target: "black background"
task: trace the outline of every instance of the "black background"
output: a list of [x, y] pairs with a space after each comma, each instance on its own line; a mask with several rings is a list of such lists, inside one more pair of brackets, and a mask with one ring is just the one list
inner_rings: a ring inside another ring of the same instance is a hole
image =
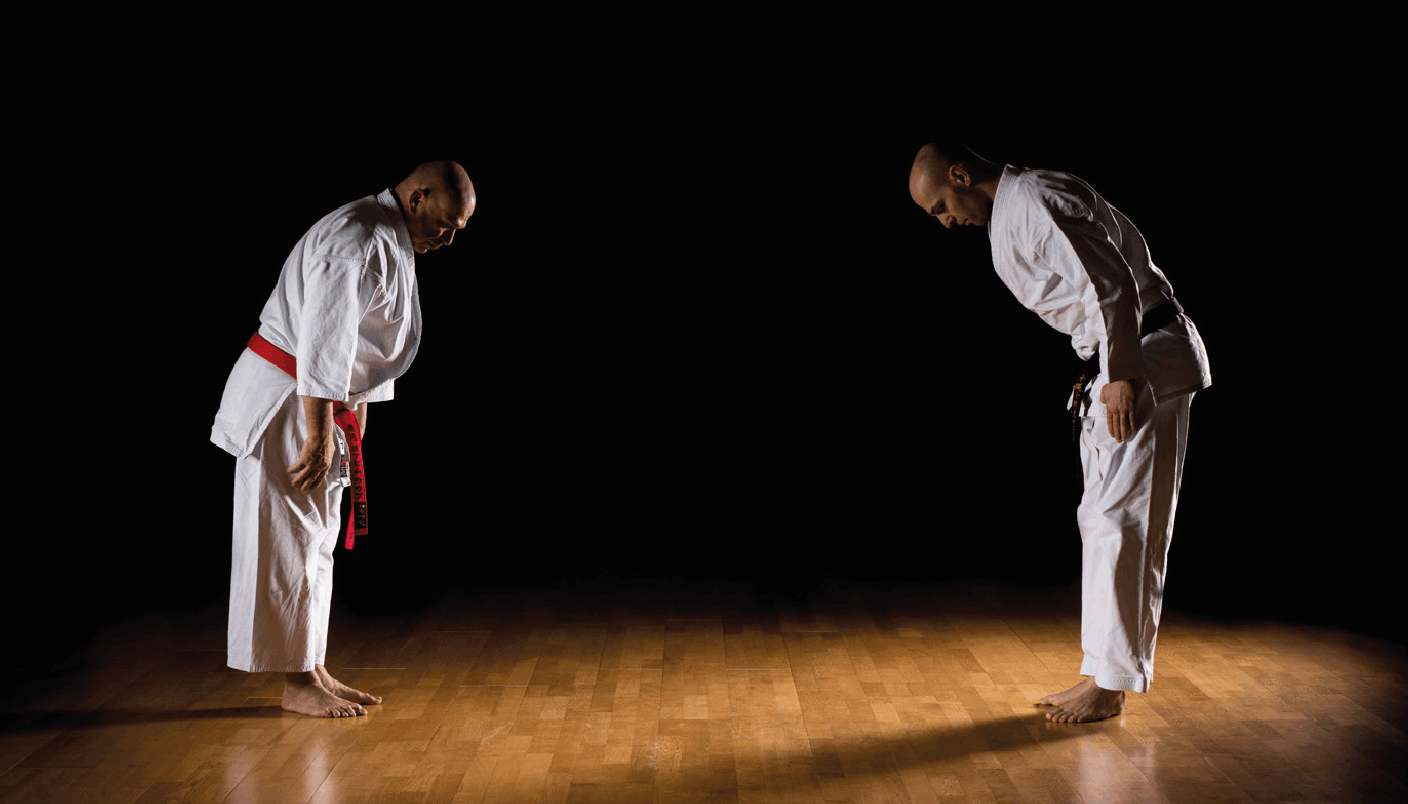
[[176, 80], [155, 67], [62, 102], [37, 102], [33, 173], [23, 203], [35, 215], [21, 340], [34, 345], [10, 404], [25, 481], [9, 543], [7, 601], [31, 657], [68, 655], [105, 626], [146, 612], [204, 607], [227, 596], [233, 459], [206, 440], [223, 385], [294, 242], [328, 210], [394, 184], [421, 160], [451, 158], [466, 166], [478, 190], [479, 210], [451, 248], [416, 260], [425, 323], [421, 351], [392, 402], [372, 406], [366, 447], [372, 534], [337, 558], [340, 603], [368, 613], [412, 613], [447, 589], [620, 577], [740, 580], [793, 594], [824, 577], [870, 581], [994, 578], [1040, 586], [1079, 578], [1079, 461], [1062, 404], [1075, 362], [1067, 340], [1017, 304], [993, 272], [983, 231], [946, 231], [912, 204], [905, 183], [914, 150], [936, 134], [956, 134], [993, 161], [1065, 170], [1083, 177], [1139, 227], [1208, 345], [1215, 385], [1196, 397], [1166, 605], [1226, 617], [1328, 624], [1397, 638], [1395, 532], [1381, 523], [1399, 447], [1391, 428], [1357, 426], [1359, 361], [1377, 347], [1364, 301], [1385, 290], [1365, 280], [1385, 262], [1362, 227], [1363, 197], [1318, 168], [1361, 144], [1361, 119], [1307, 106], [1296, 82], [1214, 70], [1172, 73], [988, 71], [961, 84], [906, 67], [853, 70], [832, 60], [748, 64], [548, 61], [522, 56], [462, 75], [381, 65], [376, 81], [338, 71], [296, 80], [213, 66]]

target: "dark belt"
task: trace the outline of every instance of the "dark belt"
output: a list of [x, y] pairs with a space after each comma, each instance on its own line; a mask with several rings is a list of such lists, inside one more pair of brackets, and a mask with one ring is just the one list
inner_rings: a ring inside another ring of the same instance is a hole
[[[353, 512], [349, 518], [345, 541], [345, 549], [353, 549], [355, 536], [367, 534], [367, 508], [365, 482], [359, 425], [354, 410], [347, 408], [343, 402], [334, 400], [334, 421], [344, 432], [351, 460], [350, 472]], [[267, 341], [257, 331], [248, 343], [248, 348], [292, 377], [296, 378], [296, 358]]]
[[1141, 339], [1173, 322], [1177, 315], [1183, 313], [1184, 309], [1176, 299], [1170, 298], [1143, 315], [1140, 335]]
[[[1141, 339], [1173, 322], [1178, 315], [1184, 313], [1184, 309], [1176, 299], [1170, 298], [1142, 316], [1140, 335]], [[1081, 397], [1085, 394], [1099, 372], [1097, 355], [1096, 367], [1090, 375], [1082, 373], [1073, 387], [1073, 403], [1071, 407], [1073, 440], [1076, 440], [1079, 427]]]

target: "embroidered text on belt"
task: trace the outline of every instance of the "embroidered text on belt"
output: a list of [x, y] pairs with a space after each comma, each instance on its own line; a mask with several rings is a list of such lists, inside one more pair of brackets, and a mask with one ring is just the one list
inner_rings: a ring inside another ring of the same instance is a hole
[[[367, 535], [367, 511], [365, 481], [361, 445], [360, 430], [354, 410], [347, 408], [342, 401], [334, 401], [334, 422], [343, 430], [350, 455], [350, 474], [353, 511], [349, 518], [345, 541], [345, 549], [353, 549], [356, 535]], [[248, 343], [248, 348], [292, 377], [296, 378], [296, 358], [269, 342], [256, 332]], [[346, 478], [349, 471], [348, 455], [341, 458], [340, 474]]]

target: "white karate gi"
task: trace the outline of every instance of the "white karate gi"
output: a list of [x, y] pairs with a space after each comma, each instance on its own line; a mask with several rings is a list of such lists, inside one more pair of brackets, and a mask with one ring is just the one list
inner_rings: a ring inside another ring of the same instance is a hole
[[[228, 628], [228, 666], [251, 672], [304, 672], [324, 663], [334, 547], [339, 534], [339, 506], [343, 492], [336, 459], [323, 486], [306, 495], [294, 490], [287, 468], [297, 461], [307, 429], [300, 396], [341, 400], [349, 407], [393, 398], [394, 380], [407, 370], [417, 351], [421, 324], [412, 241], [392, 190], [345, 205], [322, 219], [304, 235], [285, 262], [277, 284], [261, 314], [259, 334], [297, 359], [297, 381], [246, 348], [229, 375], [210, 440], [238, 458], [235, 483], [231, 592]], [[340, 429], [333, 428], [341, 452], [348, 451]]]
[[[1020, 302], [1067, 336], [1081, 359], [1099, 358], [1100, 372], [1082, 405], [1081, 453], [1085, 491], [1077, 514], [1083, 542], [1082, 601], [1082, 675], [1093, 676], [1098, 687], [1146, 692], [1152, 675], [1155, 639], [1161, 608], [1167, 555], [1181, 480], [1191, 397], [1212, 382], [1202, 339], [1185, 315], [1140, 339], [1141, 317], [1173, 296], [1173, 289], [1161, 271], [1151, 263], [1145, 241], [1129, 220], [1079, 179], [1067, 173], [1006, 167], [1000, 180], [988, 225], [995, 270]], [[1135, 433], [1121, 445], [1109, 434], [1100, 392], [1109, 381], [1131, 380], [1136, 392]]]

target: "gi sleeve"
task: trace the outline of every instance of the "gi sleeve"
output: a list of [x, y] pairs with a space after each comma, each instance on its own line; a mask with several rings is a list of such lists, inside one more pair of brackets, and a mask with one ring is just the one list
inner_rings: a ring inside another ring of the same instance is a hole
[[1137, 284], [1132, 272], [1116, 245], [1107, 235], [1103, 226], [1090, 215], [1068, 215], [1059, 210], [1050, 210], [1050, 226], [1047, 237], [1043, 238], [1039, 255], [1048, 267], [1079, 289], [1087, 330], [1096, 336], [1101, 369], [1108, 382], [1133, 379], [1141, 374], [1142, 359], [1140, 343], [1141, 309]]
[[365, 255], [334, 242], [305, 256], [303, 267], [304, 294], [298, 343], [298, 372], [297, 391], [299, 395], [346, 401], [359, 340], [359, 325], [364, 312], [361, 300], [361, 288], [366, 261]]

